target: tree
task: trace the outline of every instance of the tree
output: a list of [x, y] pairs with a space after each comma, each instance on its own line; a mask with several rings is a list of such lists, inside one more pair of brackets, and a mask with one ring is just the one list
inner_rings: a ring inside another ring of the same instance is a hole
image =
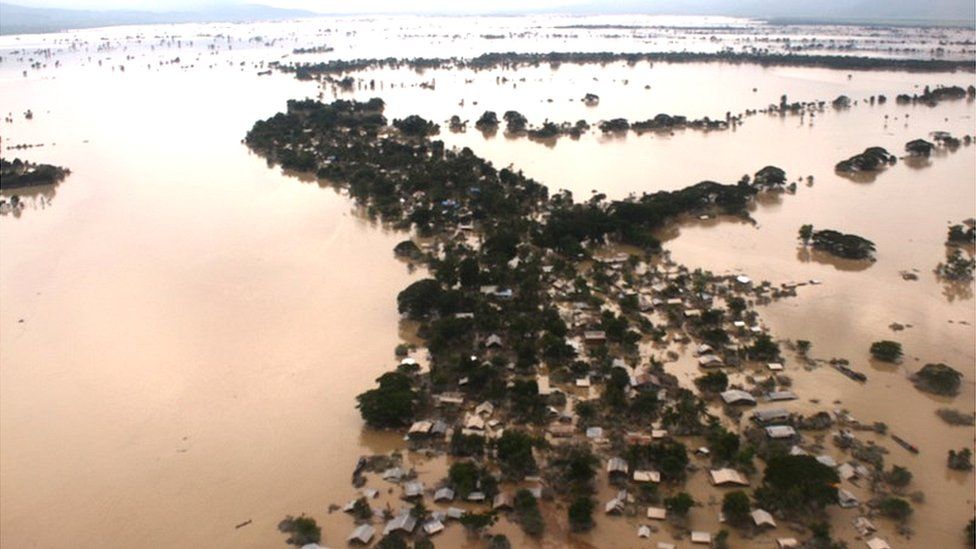
[[478, 533], [491, 526], [496, 522], [497, 518], [494, 512], [474, 513], [468, 512], [459, 519], [461, 524], [472, 533]]
[[914, 385], [920, 390], [942, 395], [953, 395], [957, 394], [961, 383], [962, 374], [958, 371], [945, 364], [939, 363], [937, 364], [927, 364], [918, 372], [913, 377]]
[[750, 500], [748, 496], [744, 491], [736, 490], [725, 494], [723, 498], [722, 509], [727, 521], [734, 525], [740, 526], [747, 523], [750, 517]]
[[676, 495], [665, 499], [665, 504], [667, 508], [676, 515], [680, 517], [685, 517], [696, 502], [691, 495], [685, 492], [680, 492]]
[[391, 534], [386, 536], [379, 541], [376, 546], [376, 549], [409, 549], [409, 547], [400, 534], [396, 533]]
[[771, 458], [767, 464], [762, 485], [755, 493], [757, 499], [764, 507], [779, 509], [788, 513], [796, 513], [811, 510], [819, 510], [837, 501], [837, 492], [836, 485], [839, 481], [838, 473], [834, 469], [819, 462], [813, 456], [803, 455], [797, 456], [785, 455]]
[[397, 372], [388, 372], [376, 380], [379, 384], [378, 388], [369, 390], [357, 396], [357, 407], [367, 424], [375, 428], [391, 428], [407, 426], [412, 422], [416, 403], [417, 395], [411, 386], [411, 378], [405, 374]]
[[797, 352], [802, 356], [807, 356], [812, 346], [811, 342], [807, 340], [797, 340], [796, 344]]
[[438, 311], [444, 293], [438, 281], [434, 279], [424, 279], [413, 283], [397, 295], [398, 311], [402, 314], [406, 314], [413, 319], [418, 319], [426, 317], [432, 313]]
[[729, 309], [732, 314], [735, 318], [739, 318], [746, 309], [747, 308], [747, 304], [744, 298], [736, 296], [729, 299], [727, 303]]
[[541, 537], [545, 529], [545, 524], [538, 506], [535, 496], [527, 489], [520, 489], [516, 494], [514, 500], [514, 509], [516, 517], [523, 530], [529, 535], [533, 537]]
[[809, 224], [805, 224], [800, 227], [798, 233], [799, 239], [803, 242], [804, 246], [807, 246], [813, 236], [814, 230], [813, 225]]
[[448, 473], [448, 478], [460, 497], [465, 498], [472, 492], [477, 491], [481, 486], [481, 490], [488, 495], [489, 490], [485, 488], [485, 484], [491, 484], [493, 480], [488, 473], [478, 467], [475, 463], [468, 461], [459, 461], [452, 464]]
[[887, 472], [884, 477], [886, 482], [890, 485], [897, 488], [902, 488], [908, 485], [911, 481], [913, 477], [912, 473], [904, 467], [896, 465], [892, 467], [891, 471]]
[[496, 443], [496, 450], [500, 468], [503, 474], [510, 479], [521, 480], [527, 475], [536, 472], [538, 468], [532, 452], [533, 438], [524, 432], [516, 430], [505, 430]]
[[728, 375], [721, 371], [713, 371], [699, 377], [694, 380], [695, 385], [703, 392], [718, 393], [725, 391], [728, 386]]
[[638, 420], [647, 420], [656, 417], [659, 404], [656, 390], [641, 390], [631, 399], [629, 411], [631, 417]]
[[733, 461], [739, 451], [740, 445], [739, 435], [729, 431], [716, 422], [709, 426], [709, 431], [706, 438], [712, 458], [719, 462], [729, 462]]
[[366, 497], [361, 497], [354, 502], [352, 513], [357, 520], [368, 520], [373, 516], [373, 512], [368, 502]]
[[278, 528], [281, 532], [290, 534], [287, 543], [292, 545], [301, 546], [313, 543], [318, 543], [321, 539], [321, 529], [313, 518], [301, 515], [297, 517], [288, 516], [278, 524]]
[[572, 530], [576, 532], [581, 532], [589, 530], [594, 526], [592, 515], [594, 507], [594, 502], [589, 496], [580, 496], [568, 507], [568, 519]]
[[966, 534], [968, 541], [970, 547], [976, 546], [976, 518], [971, 519], [966, 528]]
[[778, 344], [767, 334], [763, 333], [758, 336], [752, 346], [748, 347], [748, 353], [753, 359], [758, 360], [772, 361], [778, 358], [780, 350]]
[[909, 502], [901, 498], [895, 497], [887, 497], [880, 501], [878, 508], [880, 512], [885, 516], [901, 522], [905, 521], [908, 517], [912, 514], [913, 510]]
[[714, 537], [712, 545], [713, 549], [728, 549], [729, 546], [728, 543], [729, 532], [725, 529], [721, 529]]
[[501, 534], [497, 534], [490, 537], [488, 544], [488, 549], [511, 549], [511, 543], [505, 535]]
[[874, 359], [885, 362], [897, 362], [903, 355], [901, 344], [897, 342], [888, 340], [881, 340], [871, 344], [870, 353]]
[[550, 460], [557, 477], [552, 484], [556, 489], [565, 489], [572, 494], [587, 495], [592, 492], [592, 482], [596, 475], [596, 467], [599, 461], [588, 446], [582, 445], [565, 448]]
[[953, 450], [949, 450], [947, 460], [947, 465], [950, 469], [959, 470], [969, 470], [973, 469], [972, 456], [972, 451], [968, 448], [964, 448], [958, 451]]
[[480, 456], [483, 454], [485, 441], [484, 437], [476, 434], [466, 435], [459, 430], [455, 430], [452, 435], [449, 452], [451, 456], [467, 457]]
[[533, 423], [540, 423], [545, 417], [545, 402], [538, 392], [538, 384], [534, 379], [526, 380], [518, 379], [514, 381], [509, 393], [512, 410], [519, 421]]

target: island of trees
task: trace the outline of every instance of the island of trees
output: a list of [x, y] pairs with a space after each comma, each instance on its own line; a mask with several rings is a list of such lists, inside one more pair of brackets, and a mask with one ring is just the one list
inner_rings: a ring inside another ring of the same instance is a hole
[[0, 189], [13, 189], [41, 185], [48, 185], [58, 183], [70, 174], [69, 169], [47, 164], [38, 164], [15, 158], [12, 162], [0, 157]]
[[802, 225], [799, 231], [799, 239], [806, 245], [810, 245], [816, 249], [824, 251], [841, 258], [856, 260], [871, 260], [875, 251], [874, 243], [860, 236], [842, 233], [838, 231], [829, 229], [815, 230], [813, 225]]
[[878, 70], [928, 72], [974, 71], [971, 61], [938, 59], [923, 60], [915, 59], [752, 52], [656, 52], [640, 53], [584, 52], [520, 53], [510, 52], [488, 53], [471, 58], [398, 58], [335, 60], [319, 63], [306, 63], [277, 66], [282, 70], [295, 73], [299, 79], [312, 79], [319, 75], [338, 75], [371, 69], [407, 67], [413, 70], [436, 69], [461, 69], [486, 70], [499, 68], [510, 69], [526, 66], [573, 64], [604, 64], [622, 62], [633, 65], [641, 62], [654, 63], [709, 63], [713, 62], [770, 66], [818, 67], [842, 70]]

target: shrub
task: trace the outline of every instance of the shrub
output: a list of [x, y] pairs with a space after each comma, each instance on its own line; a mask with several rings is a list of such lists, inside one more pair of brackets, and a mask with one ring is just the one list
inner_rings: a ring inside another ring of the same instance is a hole
[[877, 360], [888, 362], [895, 362], [901, 358], [903, 354], [901, 344], [897, 342], [888, 340], [883, 340], [872, 343], [870, 350], [871, 356]]
[[278, 528], [281, 532], [290, 534], [287, 543], [292, 545], [301, 546], [313, 543], [318, 543], [321, 539], [321, 529], [313, 518], [301, 515], [297, 517], [288, 516], [278, 524]]

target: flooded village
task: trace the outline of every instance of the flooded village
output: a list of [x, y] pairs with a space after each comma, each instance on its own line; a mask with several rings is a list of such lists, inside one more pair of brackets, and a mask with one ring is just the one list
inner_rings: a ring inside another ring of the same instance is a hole
[[[3, 545], [48, 547], [65, 540], [84, 547], [140, 542], [151, 546], [444, 547], [972, 547], [976, 512], [972, 454], [976, 440], [976, 307], [973, 300], [976, 234], [976, 82], [972, 26], [811, 26], [728, 18], [585, 17], [441, 18], [383, 16], [256, 23], [125, 27], [0, 37], [0, 96], [9, 102], [0, 131], [0, 393], [0, 539]], [[41, 526], [44, 511], [64, 518], [59, 532]]]

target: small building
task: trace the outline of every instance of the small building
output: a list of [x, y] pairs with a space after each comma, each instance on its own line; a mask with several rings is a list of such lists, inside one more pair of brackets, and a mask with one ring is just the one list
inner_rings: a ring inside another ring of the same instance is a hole
[[500, 492], [494, 497], [492, 505], [493, 510], [506, 509], [512, 509], [512, 499], [510, 495], [504, 492]]
[[767, 436], [772, 439], [789, 439], [796, 436], [796, 432], [791, 426], [783, 425], [773, 425], [765, 428]]
[[716, 355], [712, 354], [708, 354], [698, 358], [698, 363], [699, 367], [705, 368], [709, 368], [722, 367], [724, 364], [721, 358]]
[[486, 348], [498, 348], [502, 347], [503, 343], [502, 338], [495, 334], [491, 334], [486, 340], [485, 344]]
[[424, 420], [420, 421], [417, 421], [412, 424], [408, 431], [408, 437], [413, 438], [419, 438], [427, 436], [430, 432], [433, 426], [433, 422]]
[[424, 486], [422, 482], [418, 481], [413, 481], [406, 483], [403, 487], [403, 498], [415, 498], [423, 496]]
[[815, 459], [820, 463], [828, 467], [835, 468], [837, 467], [837, 462], [832, 456], [825, 454], [816, 457]]
[[458, 406], [463, 405], [464, 399], [462, 395], [453, 393], [443, 393], [434, 397], [438, 405], [447, 405]]
[[470, 502], [482, 502], [486, 500], [486, 496], [483, 492], [479, 491], [473, 491], [468, 494], [466, 500]]
[[587, 388], [591, 387], [591, 381], [589, 377], [583, 377], [585, 378], [581, 378], [577, 379], [575, 383], [577, 387], [583, 388]]
[[661, 479], [661, 474], [657, 471], [648, 471], [638, 470], [633, 473], [633, 479], [635, 482], [646, 483], [648, 482], [653, 483], [659, 483]]
[[464, 516], [466, 512], [462, 509], [455, 507], [449, 507], [446, 512], [447, 517], [453, 519], [458, 520]]
[[790, 414], [784, 409], [776, 409], [758, 410], [751, 415], [752, 419], [758, 423], [782, 422], [788, 420]]
[[787, 390], [782, 391], [772, 391], [767, 394], [767, 399], [774, 402], [795, 400], [799, 398], [794, 392]]
[[494, 409], [494, 405], [489, 401], [484, 401], [475, 408], [475, 413], [480, 416], [492, 416]]
[[405, 475], [405, 471], [399, 467], [393, 467], [385, 470], [381, 475], [384, 480], [398, 481]]
[[571, 425], [564, 425], [558, 424], [550, 426], [547, 430], [550, 435], [555, 438], [571, 438], [575, 431], [574, 427]]
[[388, 522], [384, 529], [383, 535], [386, 536], [394, 532], [402, 532], [406, 534], [411, 534], [415, 529], [417, 521], [416, 519], [409, 510], [404, 510], [399, 515]]
[[709, 472], [712, 484], [716, 486], [725, 486], [730, 485], [749, 486], [749, 481], [740, 473], [734, 469], [724, 468], [723, 469], [711, 470]]
[[837, 493], [838, 497], [838, 505], [842, 508], [852, 508], [857, 507], [860, 503], [857, 497], [852, 493], [844, 489], [838, 489]]
[[711, 537], [710, 533], [702, 531], [691, 531], [691, 542], [694, 544], [711, 544]]
[[355, 528], [347, 538], [347, 543], [356, 543], [364, 545], [368, 545], [374, 536], [375, 534], [375, 528], [368, 524], [362, 524]]
[[878, 530], [875, 526], [870, 520], [865, 517], [858, 517], [852, 522], [855, 528], [859, 534], [865, 537]]
[[590, 427], [586, 429], [586, 437], [590, 439], [599, 439], [604, 437], [604, 431], [602, 427]]
[[639, 538], [649, 538], [651, 535], [651, 530], [647, 525], [642, 525], [638, 527], [637, 534]]
[[782, 363], [767, 363], [767, 368], [772, 371], [783, 371], [784, 367]]
[[624, 501], [618, 497], [614, 497], [605, 504], [605, 514], [618, 514], [622, 513], [625, 509], [625, 501]]
[[740, 390], [732, 389], [721, 393], [721, 398], [726, 404], [733, 405], [755, 405], [757, 400], [748, 392]]
[[665, 508], [661, 507], [648, 507], [646, 514], [648, 519], [659, 520], [666, 520], [667, 512]]
[[777, 542], [778, 549], [788, 549], [795, 548], [799, 547], [799, 543], [797, 539], [793, 538], [777, 538], [776, 542]]
[[891, 549], [890, 545], [884, 540], [880, 538], [871, 538], [873, 539], [867, 540], [866, 544], [869, 549]]
[[541, 396], [547, 396], [551, 394], [553, 390], [550, 386], [550, 381], [548, 375], [538, 375], [537, 380], [538, 394]]
[[606, 339], [606, 335], [605, 331], [597, 330], [592, 330], [588, 331], [585, 331], [583, 335], [585, 342], [590, 343], [603, 343]]
[[771, 514], [763, 509], [756, 509], [750, 514], [755, 525], [760, 528], [767, 527], [776, 528], [776, 523]]
[[469, 414], [466, 418], [464, 424], [464, 428], [468, 430], [483, 431], [485, 428], [485, 421], [480, 415], [476, 414]]
[[449, 487], [442, 487], [435, 491], [434, 497], [434, 501], [437, 502], [453, 501], [455, 494], [453, 489]]
[[433, 535], [439, 533], [445, 529], [444, 524], [440, 520], [432, 519], [424, 523], [422, 527], [424, 531], [427, 535]]
[[607, 471], [608, 475], [621, 474], [626, 476], [628, 472], [628, 464], [626, 460], [618, 457], [613, 457], [608, 460], [607, 465]]

